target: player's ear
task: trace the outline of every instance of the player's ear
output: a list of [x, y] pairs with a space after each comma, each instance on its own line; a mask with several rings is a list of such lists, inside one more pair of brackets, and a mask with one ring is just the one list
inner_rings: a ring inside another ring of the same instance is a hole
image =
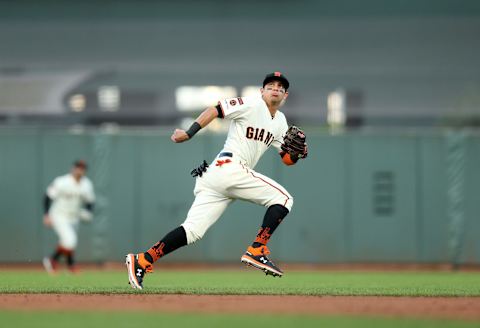
[[288, 91], [285, 91], [284, 97], [283, 100], [286, 100], [289, 94]]

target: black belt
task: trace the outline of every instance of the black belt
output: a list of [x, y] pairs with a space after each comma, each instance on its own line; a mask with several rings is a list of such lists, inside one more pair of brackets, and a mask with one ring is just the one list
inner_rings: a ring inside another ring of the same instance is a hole
[[217, 156], [220, 157], [233, 157], [233, 154], [230, 152], [222, 152]]

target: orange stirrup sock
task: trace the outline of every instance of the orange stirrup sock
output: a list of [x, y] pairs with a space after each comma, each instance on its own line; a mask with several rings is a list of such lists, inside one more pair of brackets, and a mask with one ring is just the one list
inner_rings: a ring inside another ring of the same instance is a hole
[[155, 262], [162, 257], [175, 250], [183, 246], [187, 245], [187, 239], [185, 230], [183, 226], [179, 226], [170, 232], [148, 250], [144, 254], [145, 258], [151, 263]]
[[261, 227], [258, 232], [255, 240], [254, 243], [257, 243], [261, 245], [266, 245], [268, 242], [271, 236], [269, 227]]
[[258, 247], [262, 245], [266, 245], [268, 242], [271, 236], [289, 212], [287, 208], [281, 205], [276, 204], [269, 207], [266, 212], [264, 218], [263, 223], [257, 234], [256, 238], [251, 246]]

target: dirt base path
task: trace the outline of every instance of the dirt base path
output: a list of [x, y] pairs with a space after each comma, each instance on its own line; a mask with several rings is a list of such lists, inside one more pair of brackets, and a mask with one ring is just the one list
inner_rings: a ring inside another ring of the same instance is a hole
[[239, 296], [193, 295], [83, 295], [61, 294], [2, 294], [0, 298], [0, 309], [25, 310], [72, 310], [76, 311], [85, 310], [108, 311], [153, 311], [175, 313], [234, 313], [238, 314], [256, 312], [260, 306], [263, 314], [297, 314], [362, 315], [400, 317], [437, 318], [475, 320], [480, 320], [480, 298], [470, 297], [435, 297], [360, 297], [328, 296], [322, 297], [306, 296]]

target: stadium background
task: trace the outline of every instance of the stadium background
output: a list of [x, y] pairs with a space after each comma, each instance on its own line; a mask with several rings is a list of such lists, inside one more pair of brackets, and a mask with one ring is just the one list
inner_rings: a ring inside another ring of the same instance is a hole
[[[125, 252], [145, 249], [184, 219], [193, 198], [190, 170], [204, 159], [212, 160], [225, 138], [221, 131], [204, 133], [190, 143], [175, 146], [168, 139], [173, 128], [199, 112], [178, 111], [174, 94], [179, 86], [232, 86], [238, 90], [250, 85], [257, 85], [268, 71], [281, 70], [291, 79], [291, 96], [284, 110], [290, 120], [306, 129], [311, 153], [308, 160], [293, 168], [283, 167], [273, 152], [263, 158], [257, 169], [284, 184], [295, 197], [295, 207], [270, 244], [278, 261], [309, 263], [433, 263], [478, 264], [480, 260], [479, 222], [480, 148], [480, 64], [480, 7], [476, 1], [403, 1], [380, 7], [381, 1], [368, 0], [356, 5], [346, 1], [268, 1], [258, 2], [187, 1], [167, 2], [139, 1], [87, 1], [77, 2], [0, 1], [0, 230], [1, 262], [38, 262], [52, 247], [55, 240], [52, 232], [42, 227], [42, 194], [47, 184], [57, 175], [67, 171], [74, 158], [85, 157], [91, 164], [90, 172], [99, 196], [95, 222], [81, 228], [79, 259], [83, 262], [122, 261]], [[236, 262], [256, 230], [264, 209], [237, 201], [197, 246], [181, 249], [165, 261]], [[333, 129], [327, 125], [328, 95], [340, 89], [345, 96], [346, 127]], [[98, 91], [105, 86], [115, 86], [120, 93], [120, 103], [115, 110], [103, 110], [99, 104]], [[74, 95], [81, 95], [86, 105], [80, 112], [71, 109]]]

